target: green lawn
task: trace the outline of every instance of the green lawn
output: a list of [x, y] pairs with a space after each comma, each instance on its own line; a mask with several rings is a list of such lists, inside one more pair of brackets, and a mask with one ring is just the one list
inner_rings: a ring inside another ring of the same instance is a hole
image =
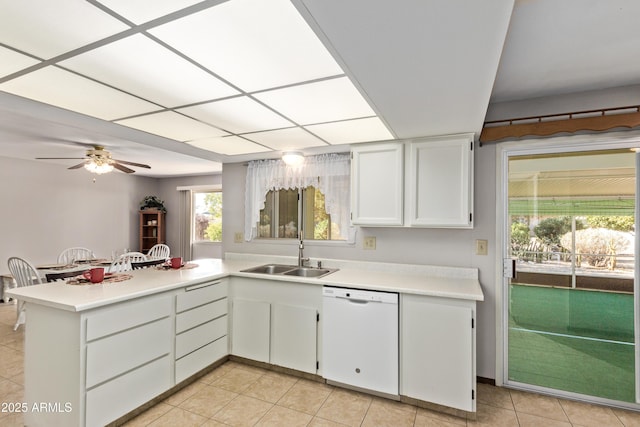
[[618, 293], [565, 289], [513, 284], [510, 290], [511, 305], [509, 331], [509, 380], [622, 401], [635, 402], [633, 295]]

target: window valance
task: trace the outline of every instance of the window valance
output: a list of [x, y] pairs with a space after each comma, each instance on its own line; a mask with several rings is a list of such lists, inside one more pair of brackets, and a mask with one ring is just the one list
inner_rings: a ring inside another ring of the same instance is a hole
[[325, 209], [335, 222], [339, 223], [341, 235], [346, 237], [352, 244], [355, 240], [355, 228], [350, 226], [350, 156], [346, 154], [323, 154], [316, 156], [306, 157], [303, 165], [296, 167], [288, 166], [281, 160], [262, 160], [249, 162], [246, 179], [245, 200], [245, 240], [249, 241], [257, 236], [257, 224], [260, 218], [260, 210], [264, 209], [267, 192], [271, 190], [276, 190], [302, 188], [313, 186], [322, 192], [325, 197]]

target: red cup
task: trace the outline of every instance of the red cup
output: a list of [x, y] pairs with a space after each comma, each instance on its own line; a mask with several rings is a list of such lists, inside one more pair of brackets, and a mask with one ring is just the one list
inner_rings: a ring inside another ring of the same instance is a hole
[[100, 268], [93, 268], [83, 273], [83, 276], [92, 283], [99, 283], [103, 281], [104, 279], [104, 268], [98, 267]]
[[182, 265], [182, 258], [180, 257], [174, 257], [170, 259], [170, 264], [172, 268], [177, 269], [181, 267]]

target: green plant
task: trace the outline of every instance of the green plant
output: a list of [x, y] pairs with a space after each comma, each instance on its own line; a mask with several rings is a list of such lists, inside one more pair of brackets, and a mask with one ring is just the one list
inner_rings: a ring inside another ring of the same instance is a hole
[[594, 228], [603, 228], [628, 232], [634, 230], [634, 217], [630, 215], [628, 216], [624, 216], [587, 216], [586, 220], [589, 225]]
[[166, 209], [164, 205], [164, 201], [160, 199], [156, 196], [145, 196], [140, 204], [140, 210], [148, 208], [153, 208], [166, 213]]
[[531, 239], [530, 234], [529, 226], [527, 224], [520, 222], [513, 222], [511, 225], [511, 252], [513, 256], [522, 257], [525, 253], [526, 249]]
[[[551, 245], [560, 245], [560, 237], [571, 230], [571, 217], [566, 216], [564, 217], [552, 217], [541, 220], [533, 229], [535, 236], [539, 238], [544, 244]], [[576, 221], [576, 229], [582, 229], [583, 225], [580, 221]]]

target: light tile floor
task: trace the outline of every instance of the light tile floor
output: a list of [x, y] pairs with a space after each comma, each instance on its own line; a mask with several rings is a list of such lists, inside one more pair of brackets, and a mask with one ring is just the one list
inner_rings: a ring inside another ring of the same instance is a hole
[[[350, 391], [335, 387], [234, 362], [227, 362], [192, 384], [169, 397], [127, 423], [126, 427], [147, 426], [155, 427], [220, 426], [273, 426], [284, 427], [295, 426], [328, 427], [333, 426], [394, 427], [413, 426], [417, 427], [494, 426], [552, 427], [559, 426], [640, 426], [640, 413], [593, 405], [481, 384], [478, 384], [477, 421], [470, 421], [409, 405]], [[11, 329], [15, 320], [15, 305], [0, 304], [0, 427], [23, 426], [22, 414], [3, 411], [9, 402], [23, 402], [23, 353], [24, 327], [15, 332]]]

